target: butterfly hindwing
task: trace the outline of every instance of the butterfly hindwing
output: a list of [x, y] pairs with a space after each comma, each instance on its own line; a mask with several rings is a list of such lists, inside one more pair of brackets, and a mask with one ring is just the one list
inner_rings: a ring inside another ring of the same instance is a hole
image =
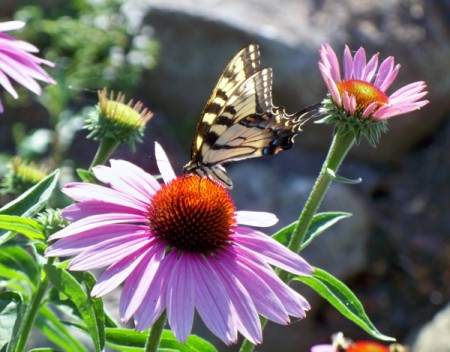
[[208, 177], [228, 188], [232, 188], [232, 182], [222, 165], [224, 163], [255, 157], [274, 154], [281, 150], [290, 148], [293, 144], [293, 137], [299, 132], [301, 121], [301, 113], [287, 115], [282, 108], [274, 107], [272, 101], [272, 70], [268, 68], [260, 69], [259, 50], [257, 44], [251, 44], [239, 52], [226, 67], [219, 79], [197, 125], [191, 152], [191, 161], [184, 167], [185, 173], [195, 173], [203, 177]]

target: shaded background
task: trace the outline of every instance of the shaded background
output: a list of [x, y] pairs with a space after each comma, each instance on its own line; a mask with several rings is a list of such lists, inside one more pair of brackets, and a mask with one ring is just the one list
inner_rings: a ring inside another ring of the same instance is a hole
[[[113, 155], [135, 162], [151, 172], [155, 171], [153, 144], [155, 140], [162, 143], [179, 173], [189, 158], [190, 144], [197, 119], [221, 71], [239, 49], [251, 42], [260, 43], [263, 65], [274, 68], [274, 104], [285, 106], [290, 113], [321, 100], [327, 92], [317, 67], [320, 44], [330, 43], [340, 56], [345, 43], [354, 51], [363, 45], [369, 56], [379, 51], [381, 60], [392, 54], [402, 67], [390, 93], [404, 84], [420, 80], [428, 82], [430, 104], [421, 110], [389, 121], [390, 130], [375, 149], [364, 142], [354, 148], [341, 169], [342, 176], [364, 179], [358, 186], [333, 185], [321, 210], [351, 211], [354, 215], [323, 235], [302, 254], [314, 265], [325, 269], [346, 282], [361, 300], [369, 316], [380, 331], [412, 346], [413, 351], [450, 351], [447, 335], [450, 330], [450, 240], [450, 223], [445, 213], [449, 206], [450, 126], [448, 120], [450, 109], [450, 1], [393, 0], [376, 3], [364, 0], [334, 1], [329, 0], [233, 1], [190, 0], [98, 1], [94, 12], [87, 1], [38, 1], [1, 1], [0, 19], [25, 19], [29, 24], [21, 35], [41, 48], [43, 55], [57, 63], [57, 68], [48, 71], [58, 79], [58, 86], [46, 90], [39, 103], [24, 92], [18, 102], [2, 95], [7, 110], [0, 119], [0, 138], [4, 157], [15, 153], [65, 166], [67, 180], [73, 177], [73, 165], [88, 167], [97, 143], [85, 140], [86, 132], [80, 130], [81, 117], [96, 103], [95, 90], [104, 86], [125, 91], [130, 96], [140, 100], [156, 114], [148, 126], [144, 143], [137, 146], [135, 154], [125, 145]], [[281, 222], [271, 230], [276, 230], [296, 219], [317, 175], [331, 139], [332, 129], [309, 122], [296, 140], [295, 149], [272, 157], [235, 163], [227, 166], [235, 185], [232, 193], [238, 208], [275, 212]], [[307, 319], [284, 327], [269, 324], [260, 351], [307, 351], [312, 344], [328, 342], [331, 334], [341, 330], [352, 339], [369, 339], [368, 335], [343, 317], [306, 287], [298, 285], [297, 289], [309, 299], [313, 307]], [[35, 134], [45, 129], [58, 131], [59, 142], [55, 144], [55, 134]], [[209, 336], [199, 323], [194, 329], [202, 336]], [[216, 343], [223, 351], [236, 349]], [[51, 98], [61, 104], [48, 103]]]

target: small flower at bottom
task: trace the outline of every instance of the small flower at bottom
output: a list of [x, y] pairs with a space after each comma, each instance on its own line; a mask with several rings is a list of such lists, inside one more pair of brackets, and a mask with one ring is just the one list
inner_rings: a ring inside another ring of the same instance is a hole
[[378, 54], [373, 55], [367, 63], [365, 50], [361, 47], [353, 57], [348, 46], [345, 47], [343, 60], [344, 68], [342, 77], [339, 61], [331, 46], [327, 44], [321, 47], [320, 53], [321, 58], [318, 64], [320, 71], [331, 96], [322, 102], [322, 112], [328, 116], [321, 120], [326, 123], [336, 123], [340, 127], [353, 130], [359, 142], [359, 136], [362, 132], [373, 146], [377, 143], [381, 132], [387, 131], [386, 119], [419, 109], [430, 102], [426, 100], [420, 100], [427, 94], [425, 82], [420, 81], [406, 85], [388, 96], [386, 92], [395, 79], [400, 69], [400, 65], [394, 65], [394, 60], [392, 56], [384, 60], [378, 68]]
[[[31, 54], [39, 51], [35, 46], [27, 42], [16, 39], [4, 33], [5, 32], [19, 29], [25, 26], [25, 23], [20, 21], [9, 21], [0, 23], [0, 85], [17, 100], [18, 96], [9, 79], [9, 77], [27, 89], [38, 95], [41, 95], [41, 88], [35, 80], [53, 84], [57, 83], [41, 68], [42, 64], [53, 67], [53, 63], [35, 56]], [[0, 101], [0, 113], [4, 112], [1, 100]]]
[[278, 219], [271, 213], [236, 211], [232, 199], [224, 188], [210, 180], [196, 176], [176, 176], [162, 148], [156, 144], [156, 159], [165, 184], [160, 185], [155, 178], [134, 165], [122, 160], [111, 160], [111, 167], [99, 166], [93, 168], [94, 175], [108, 186], [80, 183], [68, 184], [63, 191], [69, 196], [79, 202], [64, 209], [62, 215], [73, 222], [67, 227], [51, 236], [51, 240], [59, 239], [46, 250], [46, 256], [76, 256], [68, 268], [72, 270], [86, 270], [108, 267], [100, 277], [92, 291], [92, 296], [102, 296], [124, 282], [120, 305], [120, 317], [127, 322], [133, 315], [137, 330], [141, 331], [151, 327], [165, 310], [172, 330], [179, 341], [185, 342], [190, 334], [195, 310], [210, 330], [227, 344], [236, 343], [238, 331], [252, 343], [261, 343], [262, 335], [259, 314], [277, 323], [288, 324], [291, 316], [303, 319], [310, 307], [306, 300], [278, 278], [270, 264], [298, 275], [311, 275], [312, 267], [300, 257], [263, 233], [243, 226], [272, 226]]

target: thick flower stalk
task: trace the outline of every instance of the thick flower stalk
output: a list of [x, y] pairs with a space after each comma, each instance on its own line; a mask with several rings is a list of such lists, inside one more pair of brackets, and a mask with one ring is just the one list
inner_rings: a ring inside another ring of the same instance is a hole
[[420, 100], [427, 94], [425, 82], [420, 81], [409, 84], [388, 95], [387, 91], [396, 78], [400, 68], [399, 64], [395, 65], [393, 56], [388, 57], [378, 66], [378, 54], [373, 55], [367, 63], [366, 54], [362, 47], [352, 56], [349, 47], [345, 47], [343, 59], [343, 71], [342, 76], [339, 61], [331, 46], [327, 44], [322, 46], [320, 52], [321, 57], [318, 66], [329, 91], [329, 97], [322, 103], [322, 111], [327, 117], [320, 121], [328, 123], [336, 123], [339, 130], [353, 131], [358, 142], [361, 134], [365, 135], [372, 145], [376, 145], [381, 133], [387, 131], [387, 120], [395, 116], [401, 115], [419, 109], [430, 102], [427, 100]]
[[177, 339], [184, 343], [190, 334], [195, 310], [210, 330], [227, 344], [236, 343], [238, 331], [255, 345], [263, 340], [259, 314], [279, 324], [289, 324], [290, 317], [303, 318], [310, 307], [306, 300], [278, 278], [271, 265], [281, 268], [297, 275], [311, 275], [312, 267], [300, 257], [263, 233], [245, 226], [270, 226], [278, 222], [274, 214], [260, 212], [236, 211], [231, 198], [223, 187], [210, 180], [194, 175], [176, 176], [162, 148], [156, 143], [156, 158], [164, 184], [134, 165], [122, 160], [111, 160], [111, 167], [97, 166], [91, 170], [104, 185], [73, 183], [66, 186], [62, 192], [79, 202], [64, 209], [62, 215], [73, 223], [51, 236], [50, 240], [59, 240], [47, 249], [46, 256], [75, 256], [70, 265], [69, 270], [88, 270], [107, 267], [90, 294], [97, 297], [106, 294], [124, 282], [120, 305], [120, 316], [125, 322], [134, 316], [136, 329], [142, 331], [151, 327], [165, 311], [168, 321]]
[[[40, 58], [32, 54], [39, 51], [35, 46], [27, 42], [16, 39], [4, 33], [5, 32], [19, 29], [25, 26], [25, 23], [20, 21], [0, 22], [0, 86], [16, 99], [18, 98], [18, 94], [11, 83], [10, 79], [15, 81], [27, 89], [40, 96], [42, 89], [36, 81], [37, 80], [47, 83], [55, 84], [56, 82], [42, 69], [41, 65], [54, 66], [52, 62]], [[4, 111], [3, 105], [0, 99], [0, 114]]]

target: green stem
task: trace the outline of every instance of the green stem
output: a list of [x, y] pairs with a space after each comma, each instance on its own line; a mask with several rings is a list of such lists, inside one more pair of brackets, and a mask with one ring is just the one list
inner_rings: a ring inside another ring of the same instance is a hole
[[[34, 323], [35, 319], [40, 307], [41, 303], [46, 291], [49, 284], [49, 279], [45, 274], [45, 277], [39, 282], [37, 290], [33, 297], [29, 306], [28, 306], [22, 321], [22, 325], [19, 330], [18, 336], [19, 338], [16, 346], [15, 351], [20, 352], [25, 350], [25, 346], [27, 342], [31, 329]], [[47, 262], [52, 263], [54, 259], [52, 258]]]
[[120, 143], [120, 142], [114, 139], [105, 137], [100, 142], [99, 147], [95, 156], [89, 168], [90, 171], [94, 166], [99, 165], [105, 164], [106, 162], [117, 147]]
[[[333, 179], [333, 177], [329, 170], [333, 171], [335, 176], [343, 160], [354, 143], [354, 136], [353, 132], [343, 133], [338, 130], [334, 137], [327, 156], [319, 175], [307, 201], [300, 215], [299, 219], [295, 228], [288, 248], [297, 253], [300, 251], [301, 247], [311, 223], [313, 217], [316, 213]], [[255, 346], [246, 339], [241, 345], [240, 352], [250, 352], [254, 350]], [[289, 274], [283, 270], [279, 275], [284, 282], [289, 282]], [[268, 321], [261, 317], [261, 323], [263, 329]]]
[[157, 351], [160, 344], [160, 342], [164, 326], [166, 322], [166, 313], [164, 312], [151, 328], [146, 344], [144, 350], [146, 352], [155, 352]]
[[346, 134], [338, 130], [334, 137], [327, 156], [319, 175], [307, 201], [301, 213], [290, 242], [288, 246], [293, 252], [298, 253], [304, 240], [314, 215], [315, 215], [334, 177], [329, 171], [333, 171], [334, 175], [337, 175], [340, 166], [343, 160], [353, 145], [355, 140], [353, 132], [346, 132]]

